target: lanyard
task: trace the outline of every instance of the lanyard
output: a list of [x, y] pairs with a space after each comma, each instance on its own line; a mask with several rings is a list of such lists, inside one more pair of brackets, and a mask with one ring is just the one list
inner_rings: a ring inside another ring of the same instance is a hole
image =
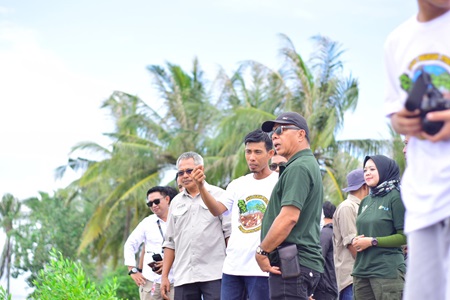
[[[161, 228], [160, 221], [158, 218], [157, 223], [158, 227], [160, 232], [163, 239], [162, 245], [163, 244], [165, 239], [164, 236], [164, 235]], [[163, 248], [161, 253], [164, 253], [164, 249]]]
[[163, 243], [164, 241], [164, 235], [161, 228], [160, 221], [158, 218], [157, 223], [158, 227], [160, 232], [163, 239]]

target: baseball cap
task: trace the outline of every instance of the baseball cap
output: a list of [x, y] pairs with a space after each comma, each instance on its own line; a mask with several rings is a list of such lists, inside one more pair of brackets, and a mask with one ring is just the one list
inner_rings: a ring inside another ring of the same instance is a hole
[[262, 125], [261, 129], [265, 132], [270, 132], [273, 130], [274, 124], [292, 124], [300, 128], [301, 129], [305, 130], [306, 134], [306, 138], [307, 138], [309, 142], [309, 130], [306, 119], [302, 116], [299, 114], [295, 112], [286, 112], [279, 115], [276, 120], [273, 120], [265, 121]]
[[358, 169], [351, 171], [347, 176], [348, 187], [343, 189], [341, 189], [345, 192], [349, 192], [358, 190], [365, 182], [364, 177], [364, 173], [362, 169]]

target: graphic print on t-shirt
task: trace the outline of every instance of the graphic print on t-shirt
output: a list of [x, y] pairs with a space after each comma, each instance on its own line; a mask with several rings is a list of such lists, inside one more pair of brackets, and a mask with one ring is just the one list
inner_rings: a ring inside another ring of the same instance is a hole
[[237, 204], [239, 209], [239, 230], [244, 233], [250, 233], [255, 232], [260, 230], [263, 217], [267, 207], [268, 199], [261, 195], [250, 195], [244, 199], [238, 200]]
[[400, 77], [401, 88], [407, 92], [410, 92], [415, 81], [419, 77], [422, 72], [422, 69], [431, 76], [431, 80], [433, 84], [441, 93], [445, 94], [450, 92], [450, 57], [442, 54], [436, 53], [429, 53], [420, 55], [412, 60], [409, 64], [407, 73], [403, 73]]

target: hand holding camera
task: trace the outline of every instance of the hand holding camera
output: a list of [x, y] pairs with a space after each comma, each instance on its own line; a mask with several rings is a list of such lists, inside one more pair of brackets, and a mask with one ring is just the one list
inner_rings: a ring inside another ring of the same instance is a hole
[[422, 121], [422, 127], [423, 131], [430, 135], [435, 135], [440, 131], [444, 124], [442, 121], [434, 122], [429, 121], [426, 117], [427, 113], [435, 111], [440, 111], [450, 109], [450, 100], [443, 97], [443, 95], [432, 83], [430, 74], [428, 73], [422, 68], [421, 73], [417, 78], [407, 99], [404, 107], [409, 111], [420, 110], [420, 117]]
[[148, 264], [148, 265], [152, 270], [154, 272], [158, 274], [161, 274], [162, 270], [162, 263], [163, 259], [161, 255], [159, 254], [153, 254], [152, 257], [153, 261]]

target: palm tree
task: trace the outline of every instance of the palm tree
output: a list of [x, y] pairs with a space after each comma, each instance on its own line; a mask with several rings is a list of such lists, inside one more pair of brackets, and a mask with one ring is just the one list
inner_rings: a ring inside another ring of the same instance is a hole
[[86, 168], [80, 179], [73, 183], [73, 187], [78, 187], [80, 193], [89, 189], [92, 195], [96, 195], [95, 204], [96, 208], [84, 231], [79, 251], [91, 245], [91, 252], [99, 258], [98, 264], [104, 263], [104, 259], [111, 257], [113, 262], [117, 262], [122, 254], [121, 248], [130, 231], [149, 211], [144, 204], [145, 194], [148, 188], [159, 184], [166, 169], [173, 169], [178, 155], [186, 151], [195, 151], [201, 154], [206, 153], [205, 144], [214, 128], [215, 118], [220, 118], [218, 111], [209, 101], [198, 62], [194, 60], [192, 74], [185, 72], [178, 66], [167, 63], [167, 69], [157, 66], [150, 66], [149, 70], [154, 77], [155, 85], [160, 93], [165, 109], [158, 112], [151, 108], [139, 98], [122, 92], [114, 92], [112, 96], [104, 102], [102, 107], [110, 111], [116, 126], [114, 132], [107, 134], [112, 140], [112, 145], [107, 148], [91, 142], [81, 143], [72, 148], [73, 152], [81, 150], [94, 152], [101, 156], [101, 160], [97, 161], [81, 158], [69, 161], [69, 165], [57, 169], [59, 176], [69, 166], [75, 169], [82, 167]]
[[[71, 185], [78, 187], [78, 191], [85, 194], [89, 193], [94, 199], [95, 210], [85, 228], [79, 250], [80, 252], [93, 242], [91, 250], [99, 259], [97, 263], [101, 264], [111, 257], [116, 263], [120, 256], [122, 243], [129, 233], [131, 227], [145, 216], [145, 193], [149, 186], [156, 185], [161, 179], [161, 170], [167, 161], [161, 155], [160, 150], [162, 146], [156, 138], [160, 129], [148, 116], [153, 116], [157, 114], [151, 109], [139, 98], [122, 92], [115, 92], [105, 101], [101, 107], [109, 110], [115, 122], [115, 132], [107, 134], [112, 140], [111, 147], [104, 147], [95, 143], [89, 142], [80, 143], [72, 148], [72, 152], [81, 150], [93, 152], [102, 159], [97, 161], [80, 158], [69, 161], [69, 166], [75, 169], [86, 168], [80, 179]], [[58, 170], [59, 174], [63, 174], [63, 167]]]
[[209, 160], [208, 165], [212, 173], [211, 181], [222, 186], [226, 186], [230, 180], [248, 173], [248, 169], [243, 152], [243, 139], [246, 134], [260, 127], [262, 122], [270, 118], [281, 108], [290, 96], [290, 91], [285, 85], [280, 74], [257, 62], [247, 61], [242, 63], [236, 72], [229, 78], [222, 69], [217, 80], [220, 85], [219, 106], [223, 113], [222, 118], [211, 142], [207, 147]]
[[[284, 80], [291, 90], [292, 96], [289, 103], [286, 103], [286, 109], [299, 112], [307, 119], [311, 137], [311, 148], [320, 164], [323, 171], [326, 196], [336, 204], [345, 199], [339, 189], [346, 184], [345, 175], [349, 171], [355, 168], [358, 164], [358, 158], [364, 154], [380, 151], [388, 145], [388, 141], [360, 140], [337, 141], [336, 136], [343, 127], [345, 113], [354, 111], [357, 105], [358, 97], [358, 81], [351, 76], [344, 76], [341, 58], [343, 52], [339, 44], [325, 36], [316, 36], [312, 38], [315, 43], [315, 50], [309, 62], [305, 61], [295, 48], [291, 40], [285, 35], [280, 35], [285, 45], [280, 51], [285, 58], [285, 64], [280, 72], [283, 74]], [[353, 158], [343, 153], [354, 153]]]
[[0, 279], [4, 276], [6, 270], [6, 274], [7, 284], [6, 293], [9, 294], [10, 290], [11, 263], [13, 252], [12, 250], [13, 246], [13, 237], [14, 225], [15, 221], [19, 218], [20, 212], [21, 204], [17, 198], [10, 194], [5, 194], [2, 198], [0, 205], [0, 222], [4, 231], [6, 234], [6, 239], [5, 243], [3, 247], [2, 254], [0, 260]]
[[107, 134], [113, 142], [107, 148], [92, 142], [79, 143], [72, 151], [90, 151], [97, 154], [96, 160], [84, 158], [70, 159], [68, 165], [57, 170], [60, 176], [67, 167], [84, 170], [83, 176], [71, 185], [75, 193], [85, 195], [85, 199], [95, 207], [94, 213], [86, 226], [79, 251], [88, 247], [102, 265], [110, 256], [116, 263], [121, 255], [121, 247], [131, 228], [148, 213], [144, 200], [146, 189], [159, 183], [166, 170], [173, 169], [177, 158], [182, 152], [196, 151], [205, 157], [207, 180], [223, 187], [231, 180], [246, 173], [247, 168], [243, 154], [242, 139], [246, 133], [259, 127], [264, 120], [273, 119], [281, 112], [291, 110], [299, 112], [307, 118], [312, 138], [311, 146], [325, 174], [324, 180], [328, 197], [336, 203], [343, 199], [340, 189], [345, 183], [345, 174], [358, 163], [357, 159], [342, 153], [346, 146], [359, 154], [370, 141], [336, 141], [336, 136], [343, 124], [344, 113], [353, 110], [357, 103], [358, 89], [357, 80], [342, 74], [341, 50], [338, 44], [324, 37], [314, 37], [318, 49], [311, 59], [309, 66], [295, 49], [292, 43], [286, 36], [282, 36], [286, 46], [281, 49], [287, 63], [278, 71], [272, 70], [259, 63], [251, 61], [244, 62], [230, 78], [222, 71], [213, 84], [206, 82], [197, 59], [194, 60], [191, 72], [187, 72], [177, 65], [167, 63], [165, 67], [154, 65], [148, 67], [161, 100], [162, 107], [154, 110], [138, 97], [117, 91], [101, 106], [109, 110], [115, 125], [114, 131]]

